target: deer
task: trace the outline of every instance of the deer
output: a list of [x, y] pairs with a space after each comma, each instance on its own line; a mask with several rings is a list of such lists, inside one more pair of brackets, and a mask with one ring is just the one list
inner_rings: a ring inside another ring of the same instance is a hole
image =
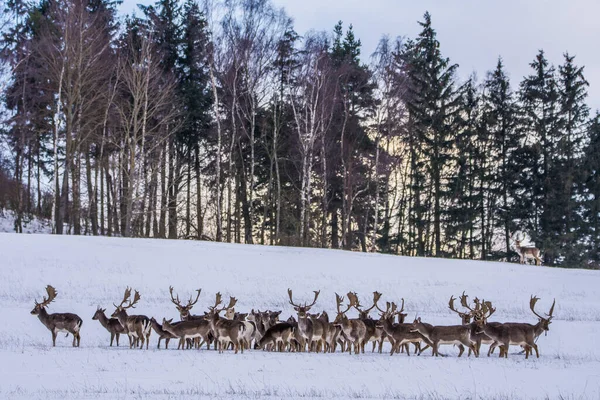
[[460, 325], [446, 326], [433, 326], [422, 322], [420, 316], [414, 320], [410, 330], [420, 333], [432, 343], [433, 355], [435, 356], [439, 356], [439, 345], [446, 344], [458, 345], [460, 350], [458, 357], [461, 357], [464, 351], [464, 346], [472, 350], [476, 357], [479, 355], [471, 339], [471, 326]]
[[[381, 311], [380, 318], [378, 325], [384, 332], [387, 336], [392, 346], [390, 357], [395, 353], [399, 353], [400, 349], [404, 347], [408, 356], [410, 356], [410, 350], [408, 346], [412, 342], [415, 346], [415, 353], [421, 354], [420, 344], [424, 342], [429, 345], [432, 343], [420, 333], [412, 331], [412, 324], [408, 324], [402, 323], [394, 324], [395, 315], [400, 314], [396, 311], [397, 307], [395, 303], [386, 302], [386, 311], [384, 311], [376, 307]], [[401, 311], [403, 310], [404, 306], [403, 303]]]
[[344, 298], [335, 293], [336, 299], [337, 315], [334, 321], [334, 326], [338, 326], [341, 328], [343, 336], [346, 338], [348, 354], [352, 354], [352, 346], [354, 346], [355, 354], [359, 354], [363, 343], [367, 334], [367, 329], [365, 323], [359, 319], [349, 319], [346, 314], [353, 306], [352, 299], [349, 299], [349, 303], [346, 309], [343, 312], [341, 308], [344, 301]]
[[[165, 349], [168, 349], [168, 345], [171, 339], [175, 339], [178, 338], [177, 336], [168, 331], [163, 328], [163, 325], [159, 324], [153, 316], [150, 320], [150, 321], [152, 328], [157, 334], [159, 336], [157, 348], [160, 349], [160, 344], [162, 339], [165, 339]], [[174, 323], [174, 325], [176, 324], [178, 323]]]
[[249, 349], [251, 345], [253, 340], [255, 340], [257, 331], [257, 327], [255, 322], [246, 320], [248, 313], [242, 313], [236, 312], [234, 307], [238, 300], [232, 297], [230, 307], [226, 309], [225, 318], [229, 320], [234, 320], [239, 321], [244, 324], [245, 327], [243, 335], [243, 338], [245, 349]]
[[359, 312], [359, 318], [365, 323], [366, 333], [365, 341], [363, 342], [361, 351], [364, 353], [364, 345], [368, 342], [373, 342], [372, 352], [374, 352], [377, 344], [379, 344], [378, 352], [381, 353], [384, 339], [385, 339], [385, 334], [382, 328], [377, 326], [377, 321], [373, 320], [369, 315], [370, 311], [374, 309], [382, 295], [382, 294], [376, 291], [373, 294], [373, 303], [370, 308], [364, 310], [360, 304], [358, 296], [355, 292], [349, 292], [347, 296], [353, 304], [353, 307]]
[[[150, 336], [152, 331], [150, 320], [146, 315], [128, 315], [126, 309], [134, 308], [141, 298], [140, 294], [136, 289], [133, 301], [129, 300], [131, 296], [131, 288], [127, 287], [122, 302], [118, 306], [113, 303], [115, 310], [111, 316], [113, 318], [117, 318], [123, 327], [129, 338], [131, 349], [135, 344], [137, 347], [137, 340], [141, 341], [140, 349], [143, 349], [144, 341], [146, 344], [146, 349], [148, 349]], [[124, 304], [129, 301], [128, 305]]]
[[[480, 332], [475, 321], [471, 322], [472, 318], [477, 319], [480, 314], [481, 304], [478, 298], [474, 298], [475, 308], [474, 310], [469, 306], [468, 297], [463, 290], [463, 293], [460, 297], [461, 306], [470, 311], [466, 313], [458, 311], [454, 306], [455, 297], [451, 296], [448, 306], [450, 310], [458, 314], [461, 319], [462, 325], [471, 327], [471, 341], [474, 342], [478, 353], [479, 353], [482, 344], [492, 344], [493, 340], [483, 332]], [[468, 356], [471, 356], [471, 350], [469, 347]]]
[[534, 350], [538, 359], [539, 357], [539, 352], [536, 340], [543, 332], [547, 335], [553, 316], [555, 304], [555, 298], [546, 317], [542, 316], [535, 311], [535, 306], [540, 298], [532, 295], [530, 299], [530, 308], [534, 315], [538, 317], [538, 323], [534, 325], [526, 323], [511, 323], [497, 324], [487, 323], [487, 320], [495, 311], [490, 301], [485, 303], [482, 310], [482, 318], [478, 321], [479, 329], [495, 341], [490, 347], [488, 354], [492, 352], [495, 347], [500, 346], [501, 348], [500, 357], [508, 358], [508, 351], [511, 344], [520, 345], [525, 348], [525, 358], [527, 359], [531, 353], [530, 348]]
[[277, 351], [281, 352], [287, 349], [291, 346], [291, 341], [293, 338], [297, 325], [286, 322], [281, 322], [270, 327], [265, 333], [260, 340], [257, 341], [257, 349], [263, 349], [266, 347], [272, 351]]
[[[211, 327], [210, 326], [210, 322], [205, 320], [192, 320], [173, 322], [172, 318], [168, 320], [163, 317], [162, 325], [162, 329], [170, 334], [175, 338], [179, 338], [178, 350], [186, 348], [192, 348], [190, 340], [200, 339], [203, 341], [208, 343], [208, 338]], [[198, 347], [202, 346], [201, 342]], [[186, 347], [186, 342], [188, 343]]]
[[40, 321], [51, 331], [52, 337], [53, 347], [56, 347], [56, 338], [58, 333], [62, 332], [71, 333], [73, 337], [72, 347], [80, 347], [80, 332], [82, 324], [82, 320], [78, 315], [71, 313], [58, 313], [48, 314], [46, 308], [56, 298], [57, 294], [55, 288], [50, 285], [46, 285], [46, 290], [48, 297], [43, 297], [42, 303], [38, 303], [35, 299], [35, 305], [30, 313], [33, 315], [37, 315]]
[[522, 234], [519, 234], [514, 238], [516, 250], [520, 257], [520, 264], [525, 264], [525, 259], [534, 259], [536, 265], [542, 265], [543, 260], [541, 258], [541, 253], [539, 249], [534, 246], [524, 246], [522, 245], [524, 238]]
[[226, 319], [219, 316], [220, 312], [233, 307], [237, 300], [231, 296], [229, 305], [218, 309], [217, 307], [221, 302], [221, 294], [217, 292], [216, 297], [215, 306], [209, 307], [210, 311], [210, 322], [213, 333], [218, 344], [218, 348], [220, 355], [227, 348], [229, 343], [232, 342], [234, 346], [234, 351], [236, 355], [240, 349], [242, 354], [243, 353], [245, 345], [244, 339], [245, 325], [240, 321]]
[[111, 334], [110, 345], [112, 348], [114, 339], [116, 338], [116, 342], [117, 348], [119, 345], [119, 340], [120, 334], [125, 333], [125, 329], [116, 318], [108, 318], [105, 314], [106, 309], [102, 309], [99, 305], [96, 311], [92, 318], [94, 320], [98, 320], [103, 327]]
[[304, 348], [304, 343], [308, 346], [308, 352], [313, 351], [313, 344], [315, 344], [315, 351], [319, 352], [321, 345], [324, 349], [324, 345], [325, 337], [324, 339], [325, 328], [323, 321], [313, 317], [308, 316], [308, 312], [316, 302], [321, 291], [314, 291], [315, 295], [313, 301], [310, 305], [306, 303], [303, 305], [294, 303], [293, 299], [292, 290], [288, 288], [289, 303], [294, 307], [294, 309], [298, 314], [298, 331], [303, 341], [300, 348]]

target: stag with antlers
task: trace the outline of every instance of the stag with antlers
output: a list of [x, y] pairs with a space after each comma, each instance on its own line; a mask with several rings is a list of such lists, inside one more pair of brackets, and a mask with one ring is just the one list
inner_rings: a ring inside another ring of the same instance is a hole
[[59, 313], [47, 314], [46, 307], [56, 298], [57, 294], [56, 289], [49, 284], [46, 288], [46, 291], [49, 297], [44, 297], [41, 303], [38, 303], [35, 299], [35, 305], [31, 313], [33, 315], [37, 315], [40, 321], [51, 331], [52, 335], [53, 347], [56, 347], [56, 337], [59, 332], [70, 333], [73, 335], [73, 347], [79, 347], [80, 343], [80, 331], [82, 324], [82, 320], [78, 315], [71, 313]]
[[406, 354], [410, 356], [409, 344], [412, 343], [415, 345], [415, 353], [421, 354], [422, 350], [420, 346], [424, 341], [427, 345], [426, 348], [431, 345], [430, 341], [418, 332], [412, 331], [412, 324], [408, 324], [402, 323], [394, 324], [394, 319], [396, 315], [401, 314], [404, 308], [404, 301], [402, 298], [402, 306], [400, 311], [397, 311], [397, 307], [395, 303], [386, 302], [386, 310], [384, 311], [377, 307], [381, 312], [381, 318], [378, 324], [384, 331], [392, 345], [390, 355], [400, 352], [400, 348], [406, 350]]
[[315, 295], [312, 303], [310, 304], [304, 303], [304, 305], [294, 303], [293, 299], [292, 290], [288, 288], [289, 303], [293, 306], [298, 315], [298, 332], [304, 343], [301, 343], [301, 348], [304, 348], [305, 344], [308, 346], [308, 350], [310, 353], [313, 349], [313, 343], [315, 346], [314, 350], [319, 351], [320, 346], [325, 347], [324, 343], [326, 338], [323, 335], [326, 334], [324, 325], [322, 320], [309, 316], [308, 312], [316, 302], [321, 291], [314, 291]]
[[[476, 298], [474, 300], [475, 307], [474, 309], [469, 306], [468, 297], [463, 290], [463, 293], [460, 297], [461, 306], [469, 312], [462, 312], [457, 310], [454, 306], [455, 297], [451, 296], [448, 306], [450, 310], [458, 314], [462, 321], [462, 325], [471, 327], [471, 341], [474, 342], [478, 353], [479, 353], [482, 344], [492, 344], [493, 340], [483, 332], [481, 332], [478, 328], [476, 320], [480, 319], [481, 317], [482, 304], [486, 303]], [[469, 347], [468, 356], [471, 356], [471, 350]], [[470, 321], [475, 320], [474, 323]]]
[[352, 346], [354, 346], [355, 354], [359, 354], [360, 352], [367, 333], [367, 329], [364, 321], [357, 319], [349, 319], [346, 314], [354, 305], [352, 299], [350, 299], [346, 309], [342, 311], [342, 309], [344, 298], [336, 293], [336, 299], [337, 315], [334, 321], [334, 326], [338, 326], [341, 328], [343, 336], [345, 337], [347, 344], [347, 349], [350, 354], [352, 353]]
[[137, 289], [135, 292], [133, 301], [130, 300], [131, 294], [131, 288], [127, 287], [125, 291], [123, 299], [119, 306], [113, 303], [115, 310], [111, 317], [117, 318], [123, 327], [129, 338], [130, 344], [130, 348], [137, 344], [138, 340], [141, 341], [140, 349], [143, 349], [144, 341], [146, 344], [146, 349], [148, 349], [150, 336], [152, 331], [150, 320], [146, 315], [128, 315], [126, 310], [132, 308], [138, 303], [141, 297]]
[[216, 297], [215, 305], [209, 308], [210, 310], [209, 315], [211, 328], [217, 342], [219, 353], [223, 353], [224, 349], [228, 347], [229, 343], [233, 343], [236, 355], [240, 349], [243, 354], [245, 345], [244, 334], [246, 327], [241, 321], [225, 319], [220, 317], [219, 313], [229, 308], [233, 308], [237, 301], [234, 297], [230, 297], [229, 305], [218, 308], [217, 307], [222, 303], [221, 294], [217, 292]]
[[478, 324], [481, 330], [494, 340], [494, 343], [490, 346], [489, 355], [495, 347], [500, 346], [501, 348], [500, 356], [507, 358], [510, 345], [519, 345], [525, 348], [525, 358], [527, 359], [530, 353], [529, 348], [534, 350], [538, 359], [539, 357], [539, 351], [536, 342], [537, 338], [543, 333], [547, 334], [552, 320], [555, 304], [555, 299], [548, 313], [545, 318], [535, 311], [535, 305], [539, 299], [535, 296], [531, 296], [530, 301], [530, 308], [534, 315], [538, 317], [538, 323], [534, 325], [526, 323], [508, 323], [493, 325], [486, 321], [495, 311], [490, 302], [486, 302], [483, 306], [482, 313], [482, 317]]
[[363, 309], [359, 301], [357, 293], [353, 292], [347, 293], [347, 296], [359, 314], [359, 318], [364, 322], [366, 329], [366, 335], [365, 340], [362, 345], [361, 351], [364, 353], [364, 345], [369, 342], [373, 342], [372, 352], [374, 352], [377, 344], [379, 344], [378, 352], [382, 353], [383, 342], [386, 337], [382, 327], [378, 326], [376, 321], [369, 316], [369, 313], [375, 308], [382, 295], [382, 294], [376, 291], [373, 294], [373, 304], [367, 309]]
[[515, 246], [516, 250], [520, 257], [520, 264], [525, 264], [526, 259], [534, 259], [536, 265], [542, 265], [541, 252], [537, 247], [533, 246], [527, 246], [523, 245], [525, 238], [522, 233], [518, 233], [514, 238]]

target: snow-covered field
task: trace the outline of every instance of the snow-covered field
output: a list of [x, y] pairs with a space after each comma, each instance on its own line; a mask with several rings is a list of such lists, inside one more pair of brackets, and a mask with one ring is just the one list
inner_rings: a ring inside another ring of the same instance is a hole
[[[309, 398], [427, 398], [445, 399], [490, 398], [511, 399], [528, 398], [600, 399], [600, 275], [599, 271], [565, 270], [513, 264], [409, 258], [323, 250], [219, 244], [206, 242], [0, 234], [0, 399], [90, 399]], [[371, 354], [370, 349], [364, 355], [248, 352], [237, 355], [204, 350], [156, 350], [157, 337], [153, 331], [150, 350], [130, 350], [128, 346], [108, 347], [109, 335], [92, 317], [98, 304], [113, 312], [112, 302], [119, 302], [127, 284], [140, 291], [142, 298], [135, 312], [158, 318], [179, 316], [169, 298], [168, 286], [173, 285], [180, 296], [188, 296], [198, 288], [204, 289], [194, 312], [199, 313], [211, 304], [217, 291], [237, 297], [239, 311], [254, 309], [281, 309], [285, 319], [294, 311], [288, 303], [286, 288], [292, 288], [298, 301], [312, 301], [312, 290], [322, 290], [315, 308], [335, 314], [335, 292], [357, 291], [365, 304], [375, 289], [383, 293], [382, 301], [405, 299], [410, 319], [418, 312], [423, 319], [434, 324], [458, 324], [460, 319], [446, 308], [450, 296], [466, 293], [492, 300], [497, 308], [493, 320], [536, 322], [528, 306], [531, 293], [540, 296], [539, 312], [546, 312], [556, 297], [555, 317], [548, 336], [539, 337], [540, 358], [526, 360], [513, 348], [508, 359], [456, 357], [458, 350], [444, 346], [445, 358], [432, 358], [429, 351], [420, 356]], [[57, 347], [52, 349], [50, 332], [30, 312], [36, 299], [41, 300], [46, 284], [53, 284], [59, 293], [49, 312], [74, 312], [83, 318], [81, 348], [71, 348], [71, 337], [58, 336]]]

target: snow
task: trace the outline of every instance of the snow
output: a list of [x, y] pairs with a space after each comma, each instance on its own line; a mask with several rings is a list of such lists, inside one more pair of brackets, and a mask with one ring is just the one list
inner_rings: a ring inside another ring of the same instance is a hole
[[[560, 269], [501, 263], [399, 257], [328, 250], [222, 244], [206, 242], [38, 235], [0, 234], [0, 399], [173, 399], [256, 398], [261, 397], [303, 399], [323, 398], [510, 399], [531, 398], [600, 399], [600, 347], [594, 345], [600, 334], [600, 273], [596, 271]], [[493, 320], [533, 322], [537, 321], [529, 309], [530, 294], [539, 295], [538, 312], [546, 312], [556, 297], [555, 316], [548, 335], [539, 338], [540, 358], [524, 359], [513, 346], [509, 359], [456, 357], [458, 350], [447, 345], [441, 349], [450, 356], [436, 359], [428, 351], [420, 356], [372, 354], [370, 346], [364, 355], [275, 353], [249, 351], [239, 354], [202, 350], [178, 351], [172, 341], [170, 350], [156, 349], [157, 335], [152, 332], [150, 350], [129, 349], [123, 336], [120, 347], [109, 347], [110, 334], [92, 317], [98, 304], [113, 312], [112, 302], [119, 302], [127, 284], [140, 291], [142, 298], [135, 312], [160, 319], [180, 317], [169, 299], [168, 286], [173, 285], [180, 297], [189, 296], [202, 287], [202, 294], [192, 312], [200, 313], [213, 302], [216, 291], [238, 298], [237, 310], [248, 311], [252, 308], [283, 310], [283, 320], [293, 313], [286, 292], [291, 287], [296, 301], [312, 301], [313, 290], [322, 290], [315, 308], [335, 315], [335, 292], [357, 291], [364, 304], [376, 289], [383, 293], [382, 301], [398, 301], [403, 297], [411, 320], [417, 312], [422, 319], [433, 324], [460, 324], [459, 318], [447, 309], [448, 298], [466, 292], [493, 301], [497, 309]], [[48, 312], [74, 312], [83, 318], [81, 348], [71, 348], [71, 337], [58, 336], [56, 349], [51, 347], [51, 334], [30, 312], [36, 299], [40, 300], [48, 283], [56, 287], [58, 295]]]
[[[33, 216], [33, 217], [24, 216], [22, 225], [23, 233], [51, 233], [52, 230], [50, 222]], [[16, 215], [12, 210], [0, 209], [0, 232], [15, 232], [15, 224]]]

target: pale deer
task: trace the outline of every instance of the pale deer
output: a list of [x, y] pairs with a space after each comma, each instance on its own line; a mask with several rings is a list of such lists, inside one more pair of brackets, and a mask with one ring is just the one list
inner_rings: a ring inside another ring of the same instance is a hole
[[82, 324], [82, 320], [78, 315], [71, 313], [58, 313], [48, 314], [46, 308], [57, 296], [56, 290], [49, 284], [46, 288], [48, 296], [43, 298], [42, 303], [35, 302], [35, 306], [31, 312], [32, 315], [37, 315], [40, 321], [51, 331], [52, 335], [53, 346], [56, 346], [56, 338], [58, 333], [61, 332], [71, 333], [73, 337], [72, 347], [79, 347], [80, 343], [80, 331]]
[[219, 313], [231, 307], [235, 304], [235, 298], [230, 297], [230, 301], [229, 306], [225, 306], [219, 309], [217, 307], [221, 302], [221, 294], [217, 292], [216, 297], [215, 305], [210, 308], [210, 318], [211, 328], [218, 346], [219, 353], [222, 353], [228, 346], [231, 341], [234, 346], [234, 350], [236, 355], [240, 349], [243, 354], [244, 346], [244, 337], [245, 325], [240, 321], [226, 319], [219, 316]]
[[354, 346], [355, 354], [359, 354], [363, 343], [366, 337], [366, 327], [364, 322], [359, 319], [350, 319], [345, 315], [353, 306], [352, 300], [348, 300], [351, 302], [343, 312], [341, 308], [344, 298], [335, 293], [336, 299], [337, 315], [334, 321], [334, 326], [339, 326], [346, 341], [346, 349], [351, 355], [352, 351], [352, 346]]
[[288, 288], [289, 303], [294, 307], [294, 309], [298, 314], [298, 330], [303, 340], [300, 347], [304, 348], [304, 342], [308, 347], [309, 352], [313, 351], [313, 347], [318, 352], [321, 347], [324, 347], [325, 337], [324, 339], [325, 328], [322, 321], [315, 318], [311, 318], [308, 314], [308, 312], [317, 301], [320, 291], [314, 291], [315, 295], [312, 303], [310, 304], [304, 303], [304, 305], [294, 303], [292, 294], [292, 290]]
[[[146, 349], [148, 349], [150, 336], [152, 330], [150, 320], [146, 315], [128, 315], [126, 310], [132, 308], [138, 303], [141, 297], [138, 291], [136, 289], [133, 301], [129, 300], [131, 296], [131, 288], [127, 287], [122, 302], [118, 306], [113, 303], [115, 310], [111, 316], [118, 319], [128, 336], [130, 343], [130, 348], [133, 348], [140, 340], [141, 344], [140, 349], [143, 349], [144, 341], [146, 344]], [[124, 304], [129, 301], [128, 305]]]
[[112, 347], [114, 339], [116, 338], [116, 345], [119, 346], [119, 338], [121, 333], [125, 333], [125, 330], [118, 320], [119, 319], [113, 318], [108, 318], [105, 314], [106, 309], [102, 309], [102, 308], [98, 306], [97, 310], [92, 318], [94, 320], [98, 320], [105, 329], [111, 334], [110, 345]]
[[239, 321], [244, 324], [245, 328], [244, 330], [243, 337], [244, 345], [245, 349], [250, 349], [253, 340], [258, 340], [257, 335], [257, 327], [255, 321], [247, 321], [246, 318], [248, 315], [247, 313], [243, 313], [235, 312], [235, 305], [238, 301], [232, 296], [230, 306], [225, 311], [225, 318], [229, 320], [234, 320]]
[[487, 301], [482, 312], [483, 316], [478, 323], [480, 329], [495, 341], [490, 347], [490, 354], [496, 346], [501, 346], [501, 352], [500, 356], [507, 358], [510, 345], [522, 345], [525, 349], [525, 358], [527, 359], [530, 352], [528, 348], [535, 350], [536, 356], [539, 359], [539, 351], [535, 340], [543, 333], [547, 334], [553, 315], [555, 304], [554, 300], [547, 316], [543, 317], [535, 311], [535, 305], [539, 299], [535, 296], [531, 296], [530, 303], [530, 309], [538, 318], [538, 323], [534, 325], [526, 323], [512, 323], [496, 324], [487, 323], [487, 320], [495, 311], [490, 302]]
[[518, 234], [514, 239], [515, 243], [515, 247], [520, 257], [520, 264], [525, 264], [526, 259], [534, 259], [536, 265], [542, 265], [543, 260], [541, 258], [541, 252], [537, 247], [533, 246], [526, 246], [522, 245], [524, 238], [522, 234]]
[[420, 316], [419, 318], [415, 319], [411, 328], [414, 332], [418, 332], [431, 342], [434, 356], [439, 356], [439, 346], [445, 344], [458, 345], [459, 349], [459, 357], [463, 355], [464, 347], [471, 349], [478, 358], [478, 353], [471, 339], [471, 327], [463, 325], [443, 326], [430, 326], [432, 325], [422, 323]]
[[160, 349], [160, 344], [162, 339], [165, 339], [165, 349], [168, 349], [168, 345], [171, 339], [174, 339], [178, 337], [163, 328], [163, 325], [159, 324], [153, 316], [150, 320], [152, 328], [157, 334], [158, 336], [158, 343], [157, 348]]

